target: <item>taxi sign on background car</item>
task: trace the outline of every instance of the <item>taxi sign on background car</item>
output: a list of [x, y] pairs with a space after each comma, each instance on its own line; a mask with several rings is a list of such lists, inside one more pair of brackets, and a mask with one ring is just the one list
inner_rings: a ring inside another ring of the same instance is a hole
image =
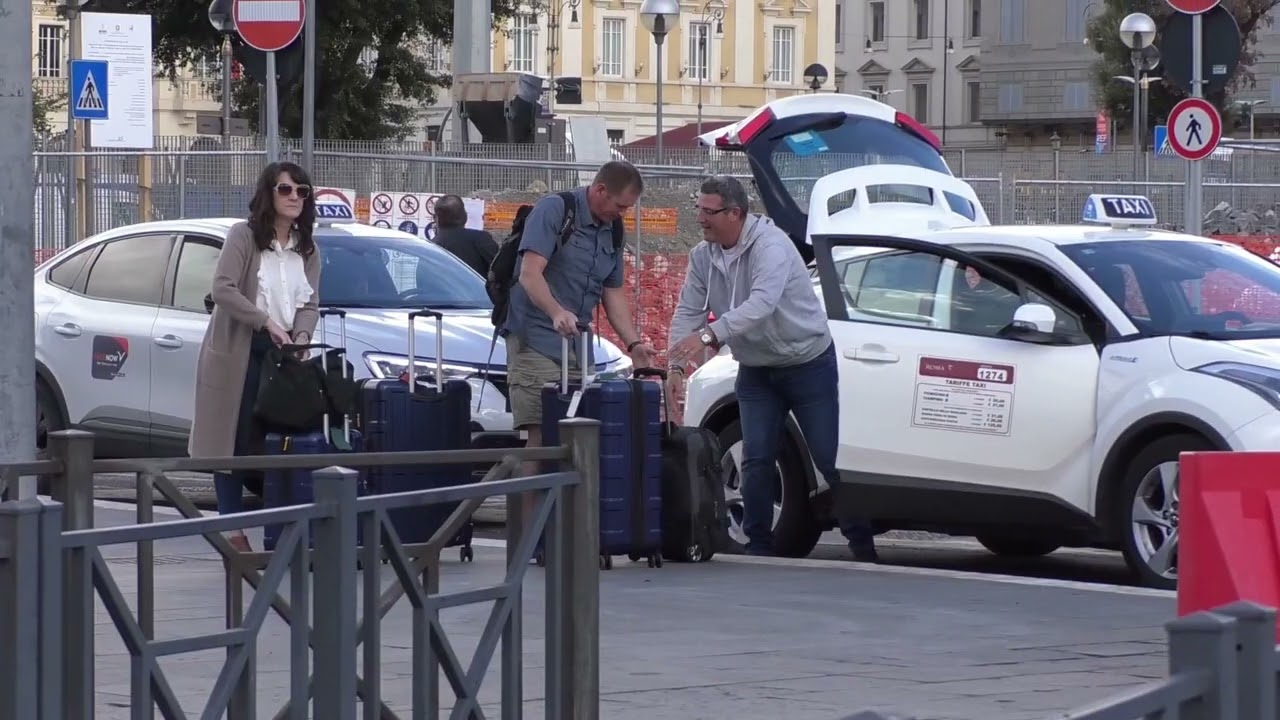
[[315, 194], [316, 221], [320, 224], [330, 224], [355, 222], [355, 216], [353, 207], [347, 191], [341, 189], [325, 187], [317, 187]]
[[1138, 225], [1154, 225], [1157, 221], [1153, 205], [1147, 197], [1135, 195], [1111, 195], [1093, 194], [1088, 197], [1085, 204], [1082, 218], [1084, 222], [1119, 227]]

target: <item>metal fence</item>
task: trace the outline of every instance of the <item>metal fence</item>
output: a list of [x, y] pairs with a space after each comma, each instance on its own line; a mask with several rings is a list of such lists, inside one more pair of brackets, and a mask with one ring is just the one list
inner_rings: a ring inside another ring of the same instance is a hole
[[[160, 658], [225, 648], [227, 658], [209, 684], [203, 718], [355, 718], [359, 701], [365, 718], [395, 719], [381, 696], [382, 619], [402, 596], [412, 604], [412, 718], [439, 718], [441, 669], [456, 699], [451, 718], [480, 717], [480, 686], [500, 643], [502, 718], [523, 716], [523, 597], [525, 574], [541, 536], [545, 561], [545, 718], [556, 720], [596, 718], [599, 713], [599, 422], [572, 418], [561, 423], [563, 446], [536, 449], [272, 456], [206, 459], [94, 460], [92, 434], [67, 430], [51, 435], [49, 460], [4, 466], [0, 477], [43, 475], [51, 479], [54, 501], [32, 497], [0, 503], [0, 720], [84, 720], [95, 716], [95, 590], [125, 646], [130, 664], [129, 704], [133, 718], [186, 718]], [[226, 630], [203, 635], [161, 640], [155, 638], [155, 541], [192, 536], [204, 536], [223, 558], [227, 580]], [[440, 593], [440, 550], [487, 496], [505, 495], [513, 507], [524, 493], [538, 498], [527, 529], [513, 515], [507, 529], [507, 564], [502, 581], [493, 587]], [[206, 518], [165, 477], [168, 471], [313, 469], [315, 502]], [[443, 489], [358, 497], [358, 467], [495, 464], [484, 482]], [[278, 711], [259, 708], [256, 684], [260, 633], [271, 610], [289, 624], [289, 701]], [[139, 487], [136, 525], [94, 528], [93, 473], [135, 472]], [[469, 668], [462, 665], [441, 620], [442, 609], [495, 601]], [[425, 546], [403, 546], [387, 515], [392, 510], [438, 504], [458, 504], [448, 521]], [[137, 544], [136, 616], [100, 549], [119, 544]], [[284, 527], [272, 553], [238, 554], [220, 533], [267, 524]], [[510, 480], [523, 461], [561, 461], [566, 471]], [[152, 516], [153, 490], [175, 503], [185, 518], [155, 523]], [[384, 561], [397, 582], [382, 589]], [[256, 591], [245, 608], [242, 591], [245, 581]], [[279, 593], [288, 577], [287, 599]]]
[[[266, 157], [258, 138], [233, 138], [225, 146], [220, 138], [159, 137], [153, 151], [69, 151], [62, 136], [41, 138], [35, 155], [37, 247], [47, 252], [65, 247], [67, 238], [80, 238], [123, 224], [153, 219], [244, 215], [254, 180]], [[580, 185], [594, 166], [572, 163], [572, 148], [545, 144], [319, 141], [311, 171], [318, 184], [351, 189], [364, 196], [380, 191], [463, 194], [500, 202], [526, 202], [544, 193]], [[1082, 190], [1111, 182], [1118, 189], [1155, 190], [1162, 216], [1172, 228], [1182, 224], [1185, 162], [1165, 155], [1143, 154], [1140, 183], [1134, 185], [1132, 152], [1097, 153], [1068, 150], [959, 150], [944, 153], [954, 173], [972, 183], [994, 223], [1053, 223], [1079, 219]], [[1204, 160], [1206, 232], [1280, 232], [1274, 211], [1280, 198], [1280, 165], [1256, 152], [1237, 151], [1227, 159]], [[658, 240], [648, 250], [663, 251], [701, 239], [690, 203], [700, 177], [714, 172], [749, 177], [749, 167], [743, 154], [700, 148], [667, 148], [660, 164], [654, 148], [622, 146], [618, 151], [644, 169], [651, 179], [642, 203], [651, 208], [672, 208], [679, 214], [673, 239], [641, 233], [638, 240]], [[285, 139], [282, 155], [296, 161], [302, 156], [299, 141]]]

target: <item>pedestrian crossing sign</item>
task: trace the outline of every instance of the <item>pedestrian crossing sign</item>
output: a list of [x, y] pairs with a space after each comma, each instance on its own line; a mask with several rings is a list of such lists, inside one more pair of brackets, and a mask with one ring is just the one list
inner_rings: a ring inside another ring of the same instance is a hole
[[72, 109], [73, 120], [109, 120], [108, 83], [108, 61], [92, 60], [74, 60], [70, 64], [71, 96], [73, 100]]
[[1176, 157], [1168, 138], [1168, 129], [1167, 125], [1158, 125], [1154, 127], [1153, 140], [1153, 146], [1155, 154], [1162, 156], [1167, 156]]

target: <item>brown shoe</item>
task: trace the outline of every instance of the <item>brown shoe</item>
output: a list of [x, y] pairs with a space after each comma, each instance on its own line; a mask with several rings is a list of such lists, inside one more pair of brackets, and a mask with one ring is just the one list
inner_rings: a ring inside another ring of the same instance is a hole
[[242, 553], [249, 553], [254, 552], [246, 535], [233, 535], [226, 537], [228, 541], [235, 550]]

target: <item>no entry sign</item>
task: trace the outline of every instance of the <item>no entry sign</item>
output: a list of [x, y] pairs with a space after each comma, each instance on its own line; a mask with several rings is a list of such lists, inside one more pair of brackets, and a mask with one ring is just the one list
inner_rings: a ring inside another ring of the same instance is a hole
[[1167, 0], [1168, 4], [1176, 11], [1191, 15], [1202, 14], [1210, 10], [1219, 5], [1220, 0]]
[[236, 29], [246, 44], [261, 51], [274, 52], [282, 50], [291, 44], [300, 34], [305, 22], [305, 0], [233, 0], [233, 18]]

